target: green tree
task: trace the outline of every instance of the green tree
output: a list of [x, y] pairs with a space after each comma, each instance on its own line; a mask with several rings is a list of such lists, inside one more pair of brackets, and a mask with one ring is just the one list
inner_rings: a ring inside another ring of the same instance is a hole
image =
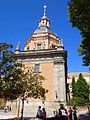
[[[12, 45], [9, 45], [5, 43], [0, 43], [0, 97], [5, 99], [14, 100], [19, 97], [21, 100], [22, 98], [22, 105], [21, 116], [21, 120], [23, 119], [24, 100], [28, 97], [37, 99], [35, 98], [45, 99], [45, 93], [48, 91], [42, 87], [42, 83], [45, 78], [42, 75], [33, 73], [31, 69], [30, 68], [26, 68], [26, 66], [21, 64], [22, 63], [17, 62], [17, 60], [15, 54], [11, 51]], [[26, 70], [28, 71], [25, 71]]]
[[[21, 116], [21, 120], [23, 119], [24, 104], [24, 100], [26, 100], [28, 98], [33, 98], [37, 99], [38, 98], [44, 100], [45, 100], [45, 93], [49, 91], [47, 90], [46, 89], [42, 87], [42, 83], [44, 79], [45, 81], [45, 77], [44, 77], [41, 75], [37, 73], [33, 73], [31, 68], [29, 68], [23, 65], [22, 69], [22, 73], [20, 75], [20, 80], [22, 81], [21, 84], [22, 82], [23, 91], [21, 95], [20, 96], [22, 100], [22, 105]], [[26, 70], [28, 71], [25, 71]]]
[[84, 102], [89, 100], [89, 87], [86, 81], [83, 77], [81, 73], [80, 72], [79, 77], [77, 80], [76, 85], [76, 96], [75, 94], [76, 98], [81, 99], [84, 101]]
[[75, 84], [75, 77], [73, 75], [72, 82], [72, 93], [74, 99], [76, 93]]
[[87, 66], [90, 65], [90, 0], [69, 0], [68, 4], [69, 8], [69, 14], [70, 22], [71, 22], [73, 27], [77, 27], [80, 31], [82, 38], [82, 42], [81, 40], [80, 46], [78, 50], [78, 52], [81, 56], [82, 54], [83, 65]]
[[20, 69], [16, 69], [18, 68], [16, 67], [20, 65], [18, 63], [14, 64], [16, 60], [14, 57], [14, 55], [12, 51], [11, 52], [12, 45], [11, 45], [4, 43], [0, 43], [0, 97], [6, 99], [6, 100], [8, 99], [13, 100], [11, 99], [16, 99], [19, 95], [20, 93], [21, 95], [22, 90], [22, 86], [20, 85], [19, 78], [18, 74], [20, 73]]

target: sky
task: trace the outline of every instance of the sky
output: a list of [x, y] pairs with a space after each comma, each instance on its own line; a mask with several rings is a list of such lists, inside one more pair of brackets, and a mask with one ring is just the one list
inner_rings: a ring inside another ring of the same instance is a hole
[[76, 28], [72, 28], [72, 25], [69, 20], [68, 11], [68, 6], [67, 2], [70, 0], [0, 0], [0, 42], [5, 42], [13, 45], [13, 51], [15, 51], [16, 46], [19, 41], [20, 41], [20, 50], [24, 50], [24, 44], [26, 41], [32, 34], [38, 26], [38, 23], [41, 18], [43, 15], [43, 7], [46, 3], [47, 8], [46, 15], [50, 20], [50, 24], [51, 28], [59, 37], [59, 38], [63, 40], [64, 48], [67, 51], [68, 55], [67, 59], [68, 73], [71, 72], [89, 72], [89, 68], [82, 65], [82, 57], [78, 55], [77, 50], [80, 44], [81, 38], [80, 31]]

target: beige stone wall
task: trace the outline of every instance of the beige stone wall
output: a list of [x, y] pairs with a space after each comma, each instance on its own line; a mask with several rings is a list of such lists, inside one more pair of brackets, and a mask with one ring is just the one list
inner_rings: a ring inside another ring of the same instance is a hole
[[52, 34], [49, 35], [48, 33], [40, 33], [36, 34], [33, 34], [28, 40], [25, 44], [25, 46], [24, 50], [37, 50], [37, 44], [41, 44], [42, 46], [41, 50], [42, 49], [48, 49], [53, 45], [58, 46], [62, 43], [60, 43], [60, 39], [54, 35]]
[[[46, 63], [42, 63], [40, 64], [41, 72], [40, 74], [45, 77], [45, 80], [43, 82], [43, 87], [48, 90], [48, 93], [46, 93], [46, 99], [48, 100], [52, 100], [53, 98], [53, 67], [54, 69], [52, 61], [51, 63], [45, 62]], [[28, 68], [33, 68], [34, 64], [26, 64], [24, 65]]]
[[50, 100], [54, 99], [53, 98], [53, 63], [43, 63], [45, 64], [41, 64], [41, 70], [42, 68], [41, 72], [42, 70], [42, 75], [44, 75], [46, 79], [43, 83], [43, 87], [44, 87], [48, 90], [49, 90], [47, 94], [46, 93], [46, 98]]

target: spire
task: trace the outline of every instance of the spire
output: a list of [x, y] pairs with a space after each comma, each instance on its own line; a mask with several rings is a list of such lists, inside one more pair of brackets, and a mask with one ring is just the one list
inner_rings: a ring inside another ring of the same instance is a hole
[[44, 5], [44, 18], [46, 15], [46, 7], [48, 6]]
[[46, 10], [47, 6], [45, 5], [43, 6], [44, 10], [44, 14], [42, 18], [43, 19], [47, 19], [46, 14]]

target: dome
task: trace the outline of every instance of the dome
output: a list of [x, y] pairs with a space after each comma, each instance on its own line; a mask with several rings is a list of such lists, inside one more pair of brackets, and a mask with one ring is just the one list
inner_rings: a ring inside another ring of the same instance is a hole
[[56, 37], [56, 34], [49, 28], [51, 27], [45, 26], [41, 26], [37, 28], [34, 32], [34, 34], [45, 32], [52, 34], [54, 34]]
[[50, 27], [50, 20], [47, 18], [46, 13], [46, 6], [44, 6], [44, 15], [43, 16], [39, 21], [38, 27], [36, 29], [26, 42], [25, 45], [25, 50], [36, 50], [45, 49], [43, 50], [48, 49], [54, 49], [59, 47], [57, 46], [62, 46], [61, 39], [56, 35], [57, 34], [53, 32]]

